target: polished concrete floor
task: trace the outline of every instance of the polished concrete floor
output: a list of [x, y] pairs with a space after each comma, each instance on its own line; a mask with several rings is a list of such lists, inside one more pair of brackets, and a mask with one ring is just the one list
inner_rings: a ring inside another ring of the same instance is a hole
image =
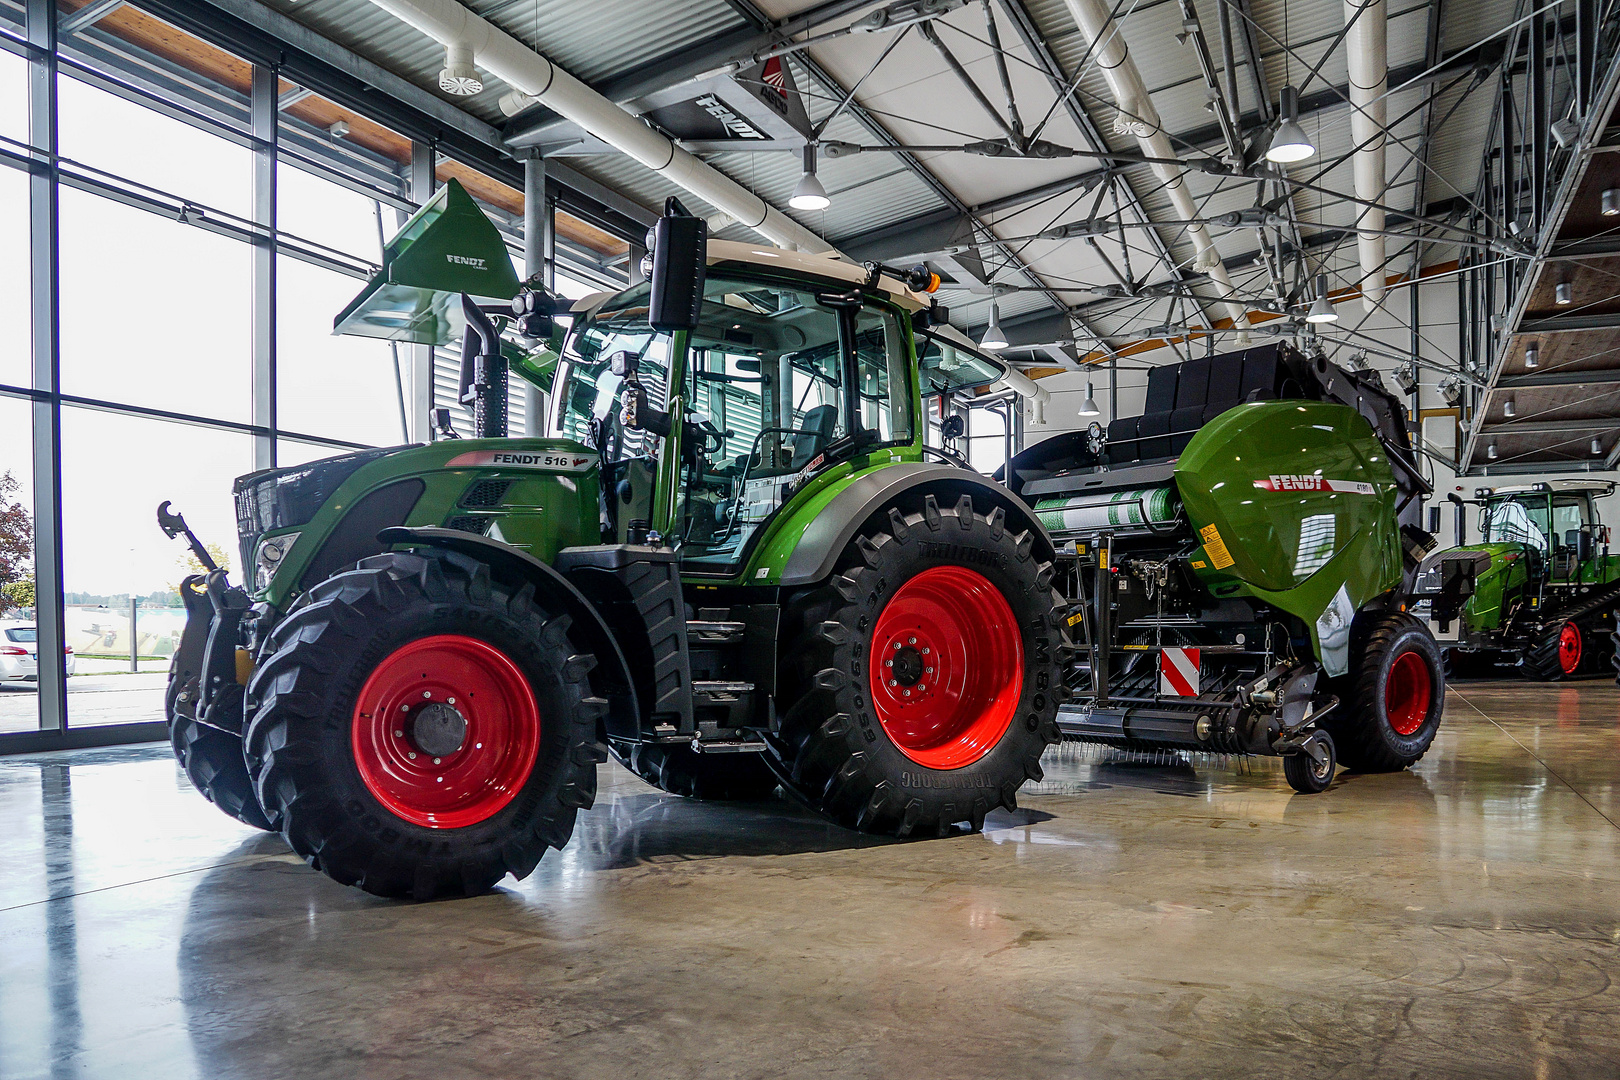
[[1620, 688], [1598, 681], [1562, 686], [1467, 682], [1452, 691], [1440, 740], [1415, 772], [1341, 777], [1324, 795], [1293, 796], [1273, 761], [1237, 768], [1109, 761], [1071, 751], [1050, 757], [1047, 780], [976, 835], [898, 844], [839, 831], [784, 803], [719, 807], [662, 796], [615, 767], [566, 851], [548, 856], [534, 876], [480, 899], [419, 905], [384, 902], [341, 887], [302, 866], [277, 839], [237, 826], [193, 794], [162, 746], [0, 760], [0, 1077], [227, 1078], [1146, 1077], [1620, 1077]]

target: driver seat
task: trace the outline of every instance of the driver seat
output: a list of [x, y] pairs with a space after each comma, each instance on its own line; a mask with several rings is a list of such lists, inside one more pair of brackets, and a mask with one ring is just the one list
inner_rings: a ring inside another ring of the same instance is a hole
[[805, 415], [803, 425], [799, 433], [791, 437], [792, 451], [789, 468], [795, 471], [803, 468], [825, 449], [836, 427], [838, 415], [837, 405], [822, 405], [809, 410]]

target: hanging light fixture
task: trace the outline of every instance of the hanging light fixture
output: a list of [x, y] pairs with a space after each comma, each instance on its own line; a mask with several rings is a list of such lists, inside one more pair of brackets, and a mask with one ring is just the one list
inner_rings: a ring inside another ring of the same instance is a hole
[[816, 147], [812, 144], [807, 144], [804, 149], [803, 162], [803, 173], [789, 200], [790, 208], [801, 210], [825, 210], [830, 204], [830, 200], [825, 189], [816, 175]]
[[1489, 460], [1496, 460], [1498, 456], [1497, 444], [1493, 441], [1487, 445], [1486, 455]]
[[1601, 197], [1601, 212], [1603, 216], [1620, 216], [1620, 188], [1608, 188], [1603, 191]]
[[1532, 342], [1525, 345], [1524, 356], [1524, 367], [1528, 370], [1535, 370], [1539, 365], [1539, 347], [1537, 343]]
[[1094, 397], [1092, 381], [1088, 377], [1086, 396], [1079, 409], [1079, 417], [1092, 417], [1100, 415], [1100, 409]]
[[1560, 306], [1566, 306], [1572, 303], [1573, 297], [1572, 283], [1568, 281], [1560, 281], [1555, 284], [1555, 303]]
[[1510, 395], [1506, 397], [1503, 403], [1503, 417], [1512, 418], [1516, 416], [1516, 403], [1514, 397]]
[[1316, 148], [1298, 122], [1298, 92], [1294, 86], [1284, 86], [1280, 95], [1280, 122], [1265, 153], [1266, 160], [1282, 164], [1290, 164], [1306, 160], [1315, 155]]
[[1316, 279], [1316, 298], [1306, 317], [1307, 322], [1315, 324], [1332, 323], [1338, 321], [1338, 316], [1328, 296], [1326, 275], [1318, 275]]
[[980, 341], [981, 347], [991, 350], [1000, 350], [1008, 347], [1008, 342], [999, 324], [999, 313], [997, 305], [993, 300], [989, 322]]
[[1590, 448], [1591, 453], [1595, 456], [1603, 454], [1603, 447], [1601, 439], [1597, 437], [1593, 437], [1591, 441]]

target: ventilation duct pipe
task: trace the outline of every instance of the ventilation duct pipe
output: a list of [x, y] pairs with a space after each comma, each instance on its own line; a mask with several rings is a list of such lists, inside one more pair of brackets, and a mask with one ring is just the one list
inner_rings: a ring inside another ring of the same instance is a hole
[[[1106, 79], [1120, 111], [1115, 130], [1135, 135], [1146, 156], [1171, 159], [1179, 156], [1162, 128], [1161, 121], [1107, 3], [1097, 0], [1066, 0], [1069, 11], [1090, 46], [1098, 68]], [[1234, 326], [1245, 330], [1249, 327], [1243, 303], [1235, 297], [1235, 291], [1206, 226], [1194, 223], [1186, 229], [1199, 254], [1194, 268], [1207, 273], [1225, 302]], [[1166, 189], [1181, 220], [1196, 220], [1201, 215], [1182, 177], [1180, 166], [1157, 162], [1150, 167]]]
[[[1345, 41], [1348, 66], [1352, 138], [1357, 149], [1353, 157], [1355, 197], [1366, 202], [1380, 202], [1385, 194], [1387, 103], [1387, 26], [1385, 0], [1344, 0], [1344, 19], [1350, 26]], [[1385, 292], [1385, 213], [1382, 208], [1359, 207], [1358, 255], [1362, 276], [1360, 283], [1365, 310], [1372, 312], [1382, 300]]]
[[995, 392], [1004, 389], [1010, 389], [1025, 399], [1028, 404], [1027, 418], [1034, 424], [1043, 426], [1046, 422], [1045, 409], [1050, 400], [1050, 392], [1039, 385], [1022, 372], [1009, 366], [999, 380], [990, 385], [990, 391]]
[[372, 0], [379, 7], [442, 44], [471, 50], [472, 57], [481, 68], [507, 82], [520, 94], [537, 101], [783, 248], [837, 255], [824, 240], [655, 131], [536, 52], [454, 0]]

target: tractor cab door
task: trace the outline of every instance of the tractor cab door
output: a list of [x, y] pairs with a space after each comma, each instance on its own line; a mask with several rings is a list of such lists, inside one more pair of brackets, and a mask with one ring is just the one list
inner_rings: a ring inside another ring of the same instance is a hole
[[742, 560], [752, 537], [804, 481], [858, 443], [861, 448], [912, 441], [908, 348], [897, 318], [888, 308], [868, 303], [842, 310], [812, 288], [732, 280], [712, 272], [707, 280], [700, 324], [687, 338], [685, 401], [691, 445], [683, 447], [675, 534], [685, 565], [727, 571]]
[[1552, 577], [1556, 582], [1573, 582], [1580, 578], [1583, 565], [1591, 560], [1595, 550], [1590, 499], [1587, 495], [1552, 496], [1550, 537], [1552, 549]]
[[646, 285], [615, 298], [615, 310], [602, 311], [580, 332], [569, 336], [562, 374], [556, 384], [550, 430], [555, 437], [574, 439], [598, 450], [602, 458], [601, 482], [604, 541], [625, 544], [636, 522], [644, 529], [654, 516], [657, 465], [663, 439], [649, 429], [626, 429], [620, 421], [628, 378], [614, 370], [613, 357], [626, 351], [638, 358], [635, 375], [651, 401], [663, 406], [670, 358], [670, 334], [654, 332], [646, 322]]

